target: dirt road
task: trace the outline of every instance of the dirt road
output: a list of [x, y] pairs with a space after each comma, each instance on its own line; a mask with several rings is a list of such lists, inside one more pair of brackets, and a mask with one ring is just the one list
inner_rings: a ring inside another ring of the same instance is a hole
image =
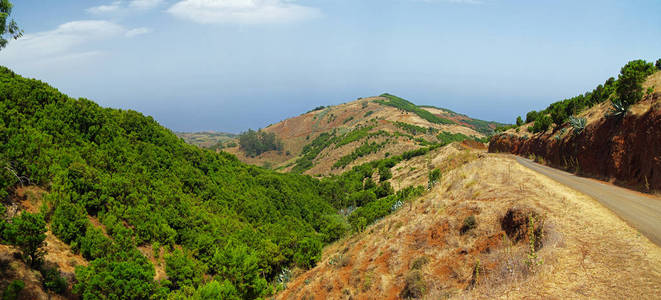
[[661, 199], [656, 198], [649, 196], [623, 188], [611, 185], [594, 180], [577, 176], [573, 174], [535, 163], [530, 160], [515, 155], [516, 160], [524, 166], [545, 175], [554, 180], [591, 197], [595, 199], [614, 212], [620, 217], [647, 237], [656, 245], [661, 246]]

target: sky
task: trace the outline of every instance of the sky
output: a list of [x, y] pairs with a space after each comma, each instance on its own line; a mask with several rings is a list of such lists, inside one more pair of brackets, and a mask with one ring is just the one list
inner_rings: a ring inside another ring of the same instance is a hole
[[79, 0], [14, 0], [13, 16], [26, 33], [0, 52], [0, 63], [25, 76], [42, 80], [71, 96], [91, 99], [103, 106], [136, 110], [153, 117], [161, 124], [175, 131], [223, 131], [237, 133], [251, 128], [256, 129], [305, 112], [317, 106], [337, 104], [389, 92], [416, 103], [444, 107], [476, 118], [512, 123], [516, 117], [534, 109], [542, 109], [552, 102], [587, 92], [612, 76], [616, 77], [623, 65], [634, 59], [653, 61], [661, 57], [661, 0], [540, 1], [468, 0]]

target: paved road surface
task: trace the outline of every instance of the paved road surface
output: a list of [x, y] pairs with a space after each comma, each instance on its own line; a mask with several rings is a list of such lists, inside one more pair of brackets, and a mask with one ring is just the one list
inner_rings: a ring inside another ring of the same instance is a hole
[[530, 160], [515, 155], [516, 160], [524, 166], [540, 173], [554, 180], [591, 197], [597, 200], [647, 237], [654, 243], [661, 246], [661, 199], [646, 196], [642, 194], [623, 188], [600, 182], [596, 180], [580, 177], [573, 174], [535, 163]]

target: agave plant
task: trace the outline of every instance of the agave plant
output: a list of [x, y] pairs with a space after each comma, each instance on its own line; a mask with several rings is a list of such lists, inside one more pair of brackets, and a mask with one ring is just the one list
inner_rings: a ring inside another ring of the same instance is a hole
[[573, 128], [575, 133], [578, 134], [579, 134], [585, 129], [587, 120], [585, 119], [587, 118], [579, 118], [572, 116], [569, 119], [569, 123]]
[[628, 104], [619, 99], [611, 101], [612, 108], [611, 106], [611, 116], [621, 118], [625, 116], [628, 110]]

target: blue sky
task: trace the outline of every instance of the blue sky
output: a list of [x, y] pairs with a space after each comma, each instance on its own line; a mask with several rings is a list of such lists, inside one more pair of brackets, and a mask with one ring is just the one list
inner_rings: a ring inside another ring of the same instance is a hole
[[104, 106], [135, 109], [153, 117], [165, 126], [178, 131], [212, 130], [237, 132], [250, 128], [258, 128], [301, 113], [319, 105], [337, 104], [385, 92], [398, 95], [414, 102], [444, 107], [482, 119], [509, 122], [529, 110], [543, 108], [552, 102], [590, 90], [618, 72], [627, 61], [640, 58], [650, 61], [661, 58], [661, 1], [516, 1], [494, 0], [115, 0], [73, 1], [14, 0], [14, 17], [25, 31], [25, 37], [16, 41], [0, 52], [0, 63], [23, 75], [45, 81], [71, 96], [89, 98]]

